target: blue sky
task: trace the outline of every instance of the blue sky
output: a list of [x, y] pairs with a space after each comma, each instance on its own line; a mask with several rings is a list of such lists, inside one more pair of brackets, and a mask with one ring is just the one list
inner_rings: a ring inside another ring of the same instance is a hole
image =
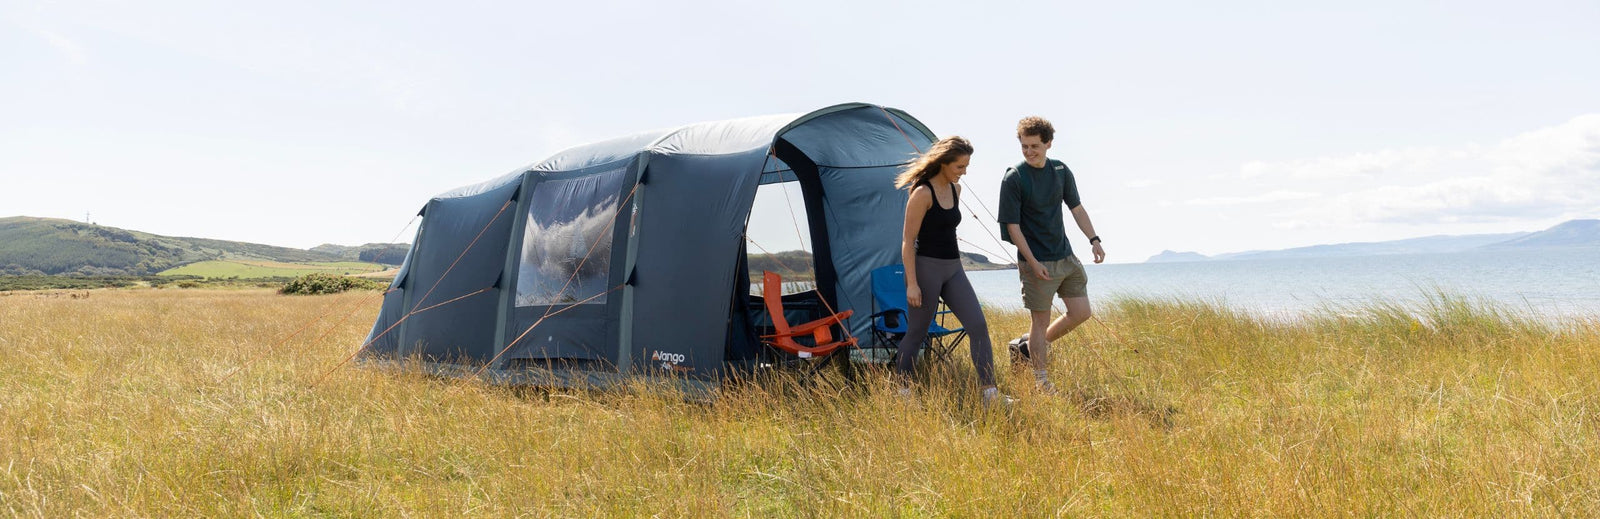
[[[438, 3], [0, 2], [0, 214], [67, 218], [156, 233], [304, 247], [410, 239], [411, 216], [433, 194], [498, 176], [577, 144], [691, 122], [810, 110], [841, 102], [866, 101], [906, 109], [940, 135], [967, 135], [978, 149], [965, 185], [992, 210], [1002, 170], [1021, 159], [1012, 130], [1018, 118], [1035, 113], [1054, 120], [1060, 134], [1051, 155], [1071, 165], [1112, 262], [1138, 262], [1165, 249], [1215, 253], [1433, 235], [1537, 230], [1571, 218], [1600, 218], [1600, 30], [1600, 5], [1593, 2], [1126, 2], [998, 3], [825, 1], [784, 3]], [[793, 225], [763, 216], [751, 231], [770, 248], [787, 248]], [[1000, 253], [985, 224], [968, 219], [960, 231], [969, 242]]]

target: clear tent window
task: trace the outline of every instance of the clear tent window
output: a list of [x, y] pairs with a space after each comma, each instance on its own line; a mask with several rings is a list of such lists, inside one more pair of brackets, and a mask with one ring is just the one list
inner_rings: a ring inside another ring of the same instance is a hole
[[574, 178], [540, 182], [533, 190], [520, 257], [521, 266], [517, 283], [517, 306], [538, 306], [564, 304], [604, 304], [607, 298], [612, 240], [612, 231], [622, 198], [621, 193], [625, 170], [617, 169]]

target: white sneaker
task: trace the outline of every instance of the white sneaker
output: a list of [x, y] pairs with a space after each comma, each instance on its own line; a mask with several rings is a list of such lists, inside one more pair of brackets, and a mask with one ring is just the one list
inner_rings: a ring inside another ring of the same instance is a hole
[[998, 404], [1004, 408], [1008, 408], [1016, 403], [1017, 399], [1011, 397], [999, 392], [997, 388], [986, 388], [981, 393], [981, 401], [984, 408], [993, 408]]
[[1052, 382], [1047, 379], [1037, 381], [1037, 386], [1039, 393], [1049, 396], [1056, 396], [1060, 394], [1059, 390], [1057, 388]]

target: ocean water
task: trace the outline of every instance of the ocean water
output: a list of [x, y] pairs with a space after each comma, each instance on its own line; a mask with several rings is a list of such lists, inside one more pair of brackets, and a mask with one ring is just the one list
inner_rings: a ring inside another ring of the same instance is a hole
[[[1574, 248], [1460, 253], [1161, 263], [1086, 265], [1091, 301], [1122, 297], [1193, 300], [1214, 303], [1260, 315], [1290, 317], [1326, 310], [1357, 309], [1381, 302], [1419, 308], [1445, 294], [1540, 318], [1600, 318], [1600, 248]], [[968, 272], [980, 299], [988, 306], [1021, 309], [1020, 286], [1017, 270]]]

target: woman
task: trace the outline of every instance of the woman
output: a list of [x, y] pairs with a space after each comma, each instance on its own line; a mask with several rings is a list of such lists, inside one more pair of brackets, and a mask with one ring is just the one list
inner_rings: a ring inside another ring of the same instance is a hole
[[955, 230], [961, 219], [959, 207], [960, 188], [958, 181], [967, 171], [973, 151], [971, 143], [962, 137], [952, 136], [936, 142], [896, 178], [895, 187], [911, 189], [906, 210], [901, 250], [905, 271], [907, 301], [910, 305], [907, 332], [898, 345], [897, 371], [907, 380], [941, 298], [968, 331], [972, 361], [976, 369], [984, 405], [1011, 402], [1010, 398], [1000, 394], [996, 388], [990, 339], [985, 318], [975, 293], [962, 268]]

